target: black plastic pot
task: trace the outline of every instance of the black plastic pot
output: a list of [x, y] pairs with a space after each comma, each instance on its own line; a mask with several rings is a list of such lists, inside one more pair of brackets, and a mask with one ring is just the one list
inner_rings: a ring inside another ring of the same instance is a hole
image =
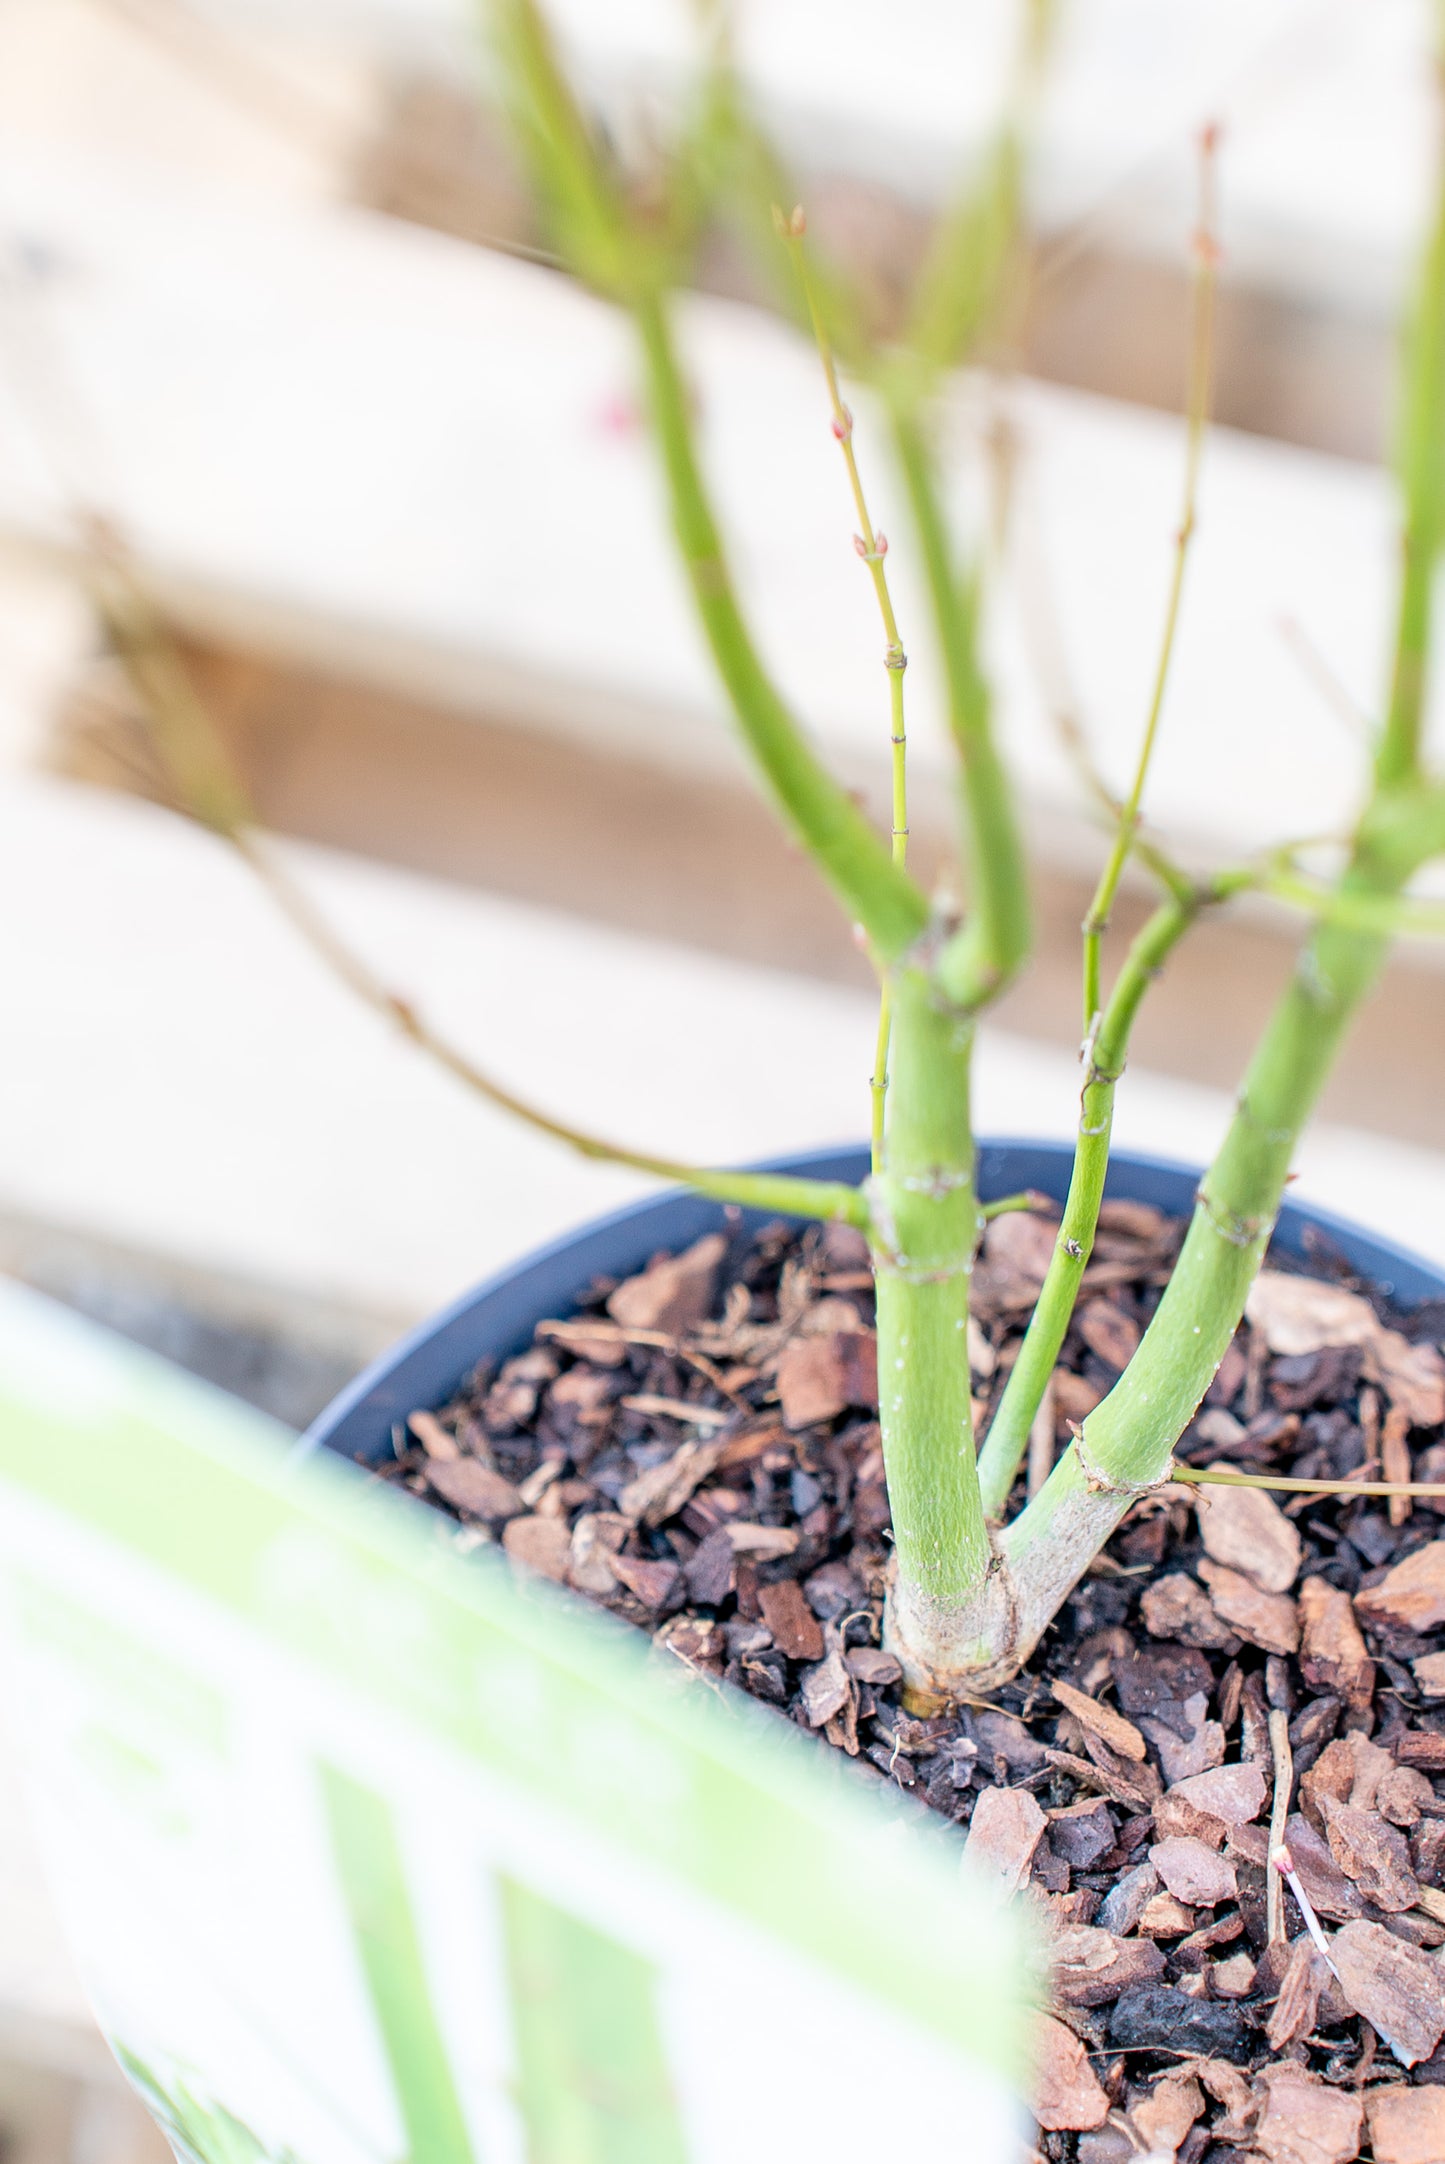
[[[516, 1263], [413, 1331], [358, 1376], [317, 1419], [305, 1440], [365, 1462], [377, 1462], [391, 1450], [393, 1428], [415, 1409], [443, 1404], [480, 1359], [502, 1359], [527, 1347], [539, 1319], [564, 1315], [597, 1276], [622, 1277], [638, 1271], [657, 1251], [682, 1248], [723, 1221], [721, 1205], [674, 1190], [594, 1221]], [[1372, 1281], [1403, 1307], [1445, 1297], [1445, 1271], [1334, 1216], [1287, 1201], [1277, 1226], [1276, 1246], [1295, 1254], [1304, 1253], [1306, 1234], [1313, 1228], [1363, 1277]], [[1000, 1141], [980, 1145], [979, 1189], [984, 1200], [1031, 1188], [1062, 1201], [1067, 1190], [1073, 1151], [1064, 1144]], [[1199, 1173], [1166, 1161], [1117, 1154], [1110, 1166], [1106, 1193], [1182, 1215], [1191, 1207]], [[867, 1152], [861, 1149], [814, 1152], [760, 1168], [854, 1182], [867, 1172]]]

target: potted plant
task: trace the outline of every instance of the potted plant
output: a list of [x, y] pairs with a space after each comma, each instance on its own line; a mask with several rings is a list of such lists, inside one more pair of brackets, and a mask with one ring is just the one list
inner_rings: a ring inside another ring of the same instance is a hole
[[[1049, 2151], [1127, 2106], [1125, 2144], [1189, 2158], [1305, 2120], [1342, 2160], [1399, 2122], [1437, 2129], [1445, 1931], [1443, 1770], [1445, 1543], [1431, 1538], [1442, 1460], [1411, 1461], [1445, 1417], [1437, 1309], [1445, 1283], [1407, 1258], [1284, 1204], [1296, 1142], [1395, 933], [1439, 925], [1411, 883], [1445, 848], [1445, 784], [1424, 763], [1423, 728], [1445, 512], [1445, 190], [1438, 201], [1405, 342], [1398, 452], [1403, 544], [1394, 658], [1362, 802], [1349, 834], [1203, 873], [1180, 866], [1142, 824], [1187, 564], [1207, 410], [1215, 256], [1206, 188], [1196, 251], [1187, 464], [1168, 611], [1134, 773], [1121, 798], [1095, 779], [1110, 838], [1083, 934], [1083, 1089], [1073, 1153], [978, 1150], [968, 1110], [974, 1030], [1028, 958], [1028, 870], [980, 650], [987, 566], [948, 526], [938, 478], [936, 405], [947, 370], [983, 349], [1015, 291], [1027, 117], [1050, 11], [1026, 8], [1016, 93], [981, 173], [938, 229], [900, 332], [875, 340], [841, 267], [816, 261], [801, 213], [777, 211], [774, 247], [813, 332], [881, 626], [894, 790], [885, 834], [829, 773], [767, 671], [739, 601], [710, 498], [671, 302], [705, 209], [789, 200], [722, 59], [682, 143], [639, 183], [586, 117], [533, 0], [493, 0], [508, 105], [563, 261], [630, 318], [679, 554], [705, 637], [764, 788], [857, 929], [881, 987], [870, 1146], [856, 1156], [740, 1171], [692, 1168], [599, 1138], [526, 1104], [443, 1042], [320, 923], [267, 854], [119, 547], [97, 536], [97, 590], [183, 801], [254, 862], [305, 936], [393, 1023], [477, 1091], [575, 1149], [681, 1182], [699, 1199], [647, 1204], [540, 1257], [430, 1327], [346, 1394], [316, 1433], [367, 1457], [395, 1438], [394, 1476], [515, 1556], [653, 1630], [694, 1671], [735, 1682], [969, 1828], [969, 1847], [1012, 1885], [1031, 1879], [1058, 1926], [1060, 2031], [1103, 2055], [1043, 2101]], [[1298, 959], [1250, 1062], [1224, 1143], [1201, 1177], [1109, 1160], [1113, 1105], [1141, 1001], [1194, 922], [1248, 892], [1281, 898], [1306, 918]], [[924, 892], [909, 866], [904, 647], [888, 587], [888, 543], [872, 522], [837, 356], [868, 386], [901, 474], [933, 618], [958, 762], [962, 899]], [[1107, 975], [1109, 915], [1131, 861], [1158, 884], [1158, 907]], [[1145, 2077], [1175, 2047], [1201, 2062], [1191, 2072]], [[1320, 1276], [1269, 1265], [1273, 1237]]]

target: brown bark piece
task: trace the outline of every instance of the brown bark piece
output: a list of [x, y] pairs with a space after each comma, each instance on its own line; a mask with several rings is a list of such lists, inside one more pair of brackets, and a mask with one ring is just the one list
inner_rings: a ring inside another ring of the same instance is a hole
[[1412, 1344], [1399, 1333], [1379, 1327], [1367, 1348], [1365, 1368], [1371, 1379], [1380, 1383], [1393, 1407], [1410, 1427], [1435, 1428], [1445, 1421], [1445, 1362], [1436, 1346], [1426, 1343]]
[[834, 1719], [852, 1703], [853, 1685], [839, 1652], [835, 1649], [822, 1660], [805, 1670], [801, 1679], [802, 1702], [809, 1727], [817, 1729]]
[[567, 1579], [571, 1550], [570, 1534], [564, 1521], [559, 1518], [530, 1515], [511, 1519], [501, 1536], [508, 1558], [554, 1581], [563, 1582]]
[[1093, 1299], [1082, 1306], [1075, 1319], [1085, 1345], [1107, 1366], [1121, 1373], [1138, 1349], [1139, 1333], [1137, 1325], [1111, 1300]]
[[1142, 1911], [1138, 1926], [1140, 1933], [1152, 1938], [1177, 1938], [1193, 1931], [1196, 1923], [1195, 1912], [1171, 1893], [1161, 1892], [1151, 1898]]
[[1326, 1795], [1319, 1800], [1331, 1854], [1343, 1872], [1379, 1910], [1393, 1914], [1402, 1913], [1417, 1905], [1420, 1889], [1410, 1863], [1408, 1846], [1402, 1834], [1374, 1813], [1358, 1809]]
[[1445, 1541], [1432, 1541], [1405, 1558], [1377, 1585], [1363, 1590], [1355, 1596], [1356, 1613], [1366, 1625], [1422, 1635], [1445, 1622]]
[[1425, 1951], [1399, 1940], [1378, 1923], [1361, 1920], [1346, 1923], [1331, 1943], [1331, 1955], [1342, 1991], [1350, 2006], [1372, 2024], [1400, 2063], [1408, 2067], [1431, 2055], [1445, 2031], [1445, 1970]]
[[1332, 1347], [1365, 1346], [1374, 1336], [1379, 1326], [1369, 1302], [1343, 1288], [1314, 1279], [1264, 1269], [1260, 1272], [1249, 1292], [1245, 1313], [1252, 1327], [1261, 1332], [1271, 1353], [1299, 1357]]
[[1068, 2028], [1050, 2015], [1040, 2019], [1036, 2048], [1034, 2107], [1039, 2124], [1045, 2131], [1087, 2131], [1101, 2126], [1110, 2111], [1109, 2098], [1092, 2070], [1084, 2043]]
[[1096, 1701], [1086, 1693], [1058, 1678], [1051, 1685], [1056, 1700], [1113, 1751], [1128, 1759], [1141, 1762], [1147, 1759], [1147, 1747], [1143, 1736], [1135, 1725], [1113, 1709]]
[[723, 1446], [716, 1440], [685, 1443], [666, 1460], [640, 1474], [623, 1488], [618, 1498], [619, 1509], [633, 1521], [657, 1527], [683, 1509], [699, 1485], [715, 1470]]
[[1238, 1885], [1235, 1865], [1196, 1837], [1176, 1836], [1155, 1843], [1149, 1851], [1150, 1859], [1165, 1887], [1180, 1901], [1195, 1906], [1213, 1907], [1226, 1900], [1237, 1898]]
[[1362, 1916], [1364, 1909], [1363, 1895], [1336, 1865], [1324, 1837], [1300, 1814], [1291, 1814], [1286, 1825], [1286, 1841], [1296, 1872], [1311, 1904], [1320, 1915], [1330, 1920], [1346, 1921]]
[[514, 1485], [497, 1472], [473, 1458], [459, 1457], [453, 1460], [429, 1459], [426, 1469], [428, 1485], [461, 1513], [495, 1526], [524, 1514], [525, 1506]]
[[1233, 1633], [1266, 1651], [1284, 1655], [1299, 1650], [1299, 1619], [1295, 1602], [1286, 1594], [1265, 1592], [1241, 1572], [1206, 1558], [1199, 1564], [1199, 1574], [1209, 1588], [1211, 1603], [1217, 1616]]
[[1422, 1693], [1429, 1698], [1445, 1698], [1445, 1652], [1422, 1656], [1411, 1663], [1412, 1671]]
[[997, 1884], [1005, 1894], [1014, 1894], [1024, 1882], [1046, 1825], [1044, 1811], [1028, 1790], [991, 1788], [982, 1791], [975, 1806], [964, 1851], [965, 1863]]
[[1300, 1533], [1268, 1493], [1260, 1489], [1218, 1485], [1197, 1490], [1195, 1501], [1201, 1538], [1207, 1555], [1217, 1563], [1246, 1575], [1265, 1593], [1284, 1594], [1294, 1585], [1303, 1552]]
[[1276, 2002], [1269, 2019], [1267, 2037], [1271, 2049], [1277, 2053], [1312, 2033], [1318, 2018], [1320, 2002], [1329, 1974], [1324, 1958], [1307, 1934], [1302, 1934], [1290, 1947]]
[[1056, 2000], [1067, 2007], [1091, 2007], [1112, 2002], [1126, 1989], [1159, 1980], [1165, 1968], [1164, 1956], [1151, 1941], [1121, 1936], [1098, 1926], [1076, 1925], [1057, 1932], [1051, 1947], [1051, 1969]]
[[435, 1461], [450, 1462], [460, 1458], [460, 1447], [456, 1439], [430, 1411], [416, 1410], [408, 1416], [407, 1426], [421, 1443], [428, 1457]]
[[1382, 1816], [1394, 1826], [1409, 1829], [1418, 1825], [1424, 1812], [1434, 1806], [1435, 1792], [1429, 1778], [1414, 1767], [1396, 1765], [1392, 1763], [1389, 1769], [1380, 1780], [1376, 1797], [1376, 1806]]
[[1331, 2086], [1299, 2065], [1287, 2063], [1266, 2068], [1258, 2080], [1264, 2097], [1254, 2138], [1258, 2153], [1272, 2164], [1352, 2164], [1359, 2155], [1364, 2127], [1364, 2106], [1358, 2094]]
[[1179, 1571], [1165, 1575], [1146, 1588], [1141, 1598], [1141, 1613], [1147, 1630], [1153, 1637], [1199, 1648], [1221, 1648], [1230, 1645], [1235, 1633], [1221, 1620], [1207, 1596], [1193, 1578]]
[[1176, 2071], [1162, 2076], [1147, 2093], [1136, 2098], [1130, 2109], [1129, 2119], [1148, 2152], [1155, 2155], [1172, 2157], [1185, 2142], [1204, 2109], [1204, 2097], [1198, 2082], [1190, 2074]]
[[796, 1579], [784, 1579], [760, 1586], [758, 1596], [763, 1618], [772, 1634], [775, 1645], [790, 1659], [807, 1662], [818, 1662], [824, 1654], [824, 1641], [821, 1626], [809, 1607]]
[[570, 1542], [568, 1578], [577, 1589], [597, 1597], [605, 1597], [611, 1593], [617, 1581], [611, 1560], [620, 1549], [630, 1530], [629, 1522], [619, 1513], [597, 1512], [580, 1515], [573, 1527]]
[[779, 1362], [777, 1376], [784, 1424], [791, 1432], [833, 1420], [850, 1407], [878, 1408], [877, 1341], [871, 1332], [851, 1330], [795, 1338], [785, 1347]]
[[1217, 1998], [1232, 1999], [1246, 1999], [1252, 1995], [1256, 1987], [1257, 1969], [1254, 1960], [1244, 1953], [1238, 1953], [1214, 1964], [1208, 1973], [1211, 1993]]
[[606, 1303], [610, 1317], [625, 1328], [654, 1330], [672, 1335], [700, 1324], [710, 1312], [728, 1240], [722, 1233], [707, 1234], [678, 1256], [661, 1258], [639, 1274], [617, 1286]]
[[682, 1589], [682, 1573], [677, 1563], [668, 1559], [636, 1558], [619, 1552], [611, 1558], [611, 1566], [617, 1580], [649, 1610], [659, 1613], [677, 1601]]
[[725, 1528], [735, 1555], [749, 1557], [756, 1561], [772, 1560], [794, 1553], [799, 1546], [801, 1537], [797, 1527], [784, 1527], [764, 1525], [745, 1520], [731, 1520]]
[[1300, 1663], [1305, 1679], [1320, 1691], [1336, 1693], [1357, 1709], [1370, 1704], [1376, 1675], [1348, 1595], [1318, 1576], [1309, 1576], [1299, 1590], [1298, 1609], [1301, 1633]]
[[1365, 2101], [1374, 2164], [1440, 2164], [1445, 2157], [1445, 2087], [1435, 2085], [1411, 2087], [1401, 2085], [1371, 2090]]
[[1230, 1828], [1246, 1824], [1257, 1818], [1266, 1801], [1267, 1785], [1264, 1773], [1256, 1763], [1242, 1761], [1210, 1770], [1173, 1785], [1169, 1795], [1221, 1821]]

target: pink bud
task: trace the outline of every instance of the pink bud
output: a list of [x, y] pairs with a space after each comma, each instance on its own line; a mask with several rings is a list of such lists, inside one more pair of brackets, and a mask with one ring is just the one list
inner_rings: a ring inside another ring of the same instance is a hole
[[885, 534], [880, 529], [875, 535], [875, 553], [880, 559], [888, 554], [888, 542]]

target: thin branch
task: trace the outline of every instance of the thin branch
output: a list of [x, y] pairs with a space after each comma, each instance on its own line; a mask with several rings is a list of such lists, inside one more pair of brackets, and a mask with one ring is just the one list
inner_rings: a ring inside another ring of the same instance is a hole
[[1308, 1494], [1355, 1496], [1445, 1498], [1445, 1483], [1424, 1483], [1353, 1480], [1349, 1479], [1321, 1480], [1282, 1476], [1245, 1474], [1214, 1468], [1197, 1468], [1176, 1463], [1170, 1467], [1167, 1479], [1189, 1485], [1223, 1485]]
[[[832, 341], [804, 248], [806, 221], [801, 208], [787, 216], [775, 208], [777, 231], [788, 246], [810, 320], [830, 400], [832, 432], [842, 451], [859, 527], [854, 543], [869, 572], [885, 635], [884, 663], [889, 685], [891, 778], [891, 848], [893, 861], [901, 869], [906, 868], [909, 836], [904, 678], [907, 662], [885, 568], [887, 537], [875, 527], [868, 508], [854, 443], [854, 418], [841, 393]], [[882, 982], [871, 1089], [872, 1101], [871, 1148], [874, 1174], [882, 1168], [891, 1026], [891, 989], [887, 978]]]
[[1195, 529], [1199, 472], [1209, 410], [1213, 355], [1214, 307], [1219, 251], [1215, 229], [1214, 180], [1217, 130], [1205, 129], [1200, 142], [1200, 211], [1193, 252], [1193, 318], [1187, 412], [1184, 492], [1163, 631], [1150, 702], [1136, 766], [1111, 852], [1099, 882], [1084, 925], [1084, 1029], [1089, 1033], [1101, 1008], [1101, 944], [1125, 863], [1135, 845], [1143, 795], [1158, 733], [1175, 644], [1189, 553]]
[[362, 1002], [397, 1028], [415, 1047], [484, 1101], [587, 1158], [685, 1184], [715, 1199], [782, 1214], [842, 1220], [867, 1230], [870, 1218], [862, 1191], [840, 1183], [696, 1166], [622, 1145], [554, 1117], [503, 1084], [426, 1022], [409, 1001], [392, 990], [342, 937], [280, 862], [258, 828], [245, 794], [168, 629], [131, 569], [114, 533], [93, 525], [91, 585], [99, 611], [152, 731], [157, 752], [184, 809], [232, 846], [268, 891], [275, 905], [320, 962]]

